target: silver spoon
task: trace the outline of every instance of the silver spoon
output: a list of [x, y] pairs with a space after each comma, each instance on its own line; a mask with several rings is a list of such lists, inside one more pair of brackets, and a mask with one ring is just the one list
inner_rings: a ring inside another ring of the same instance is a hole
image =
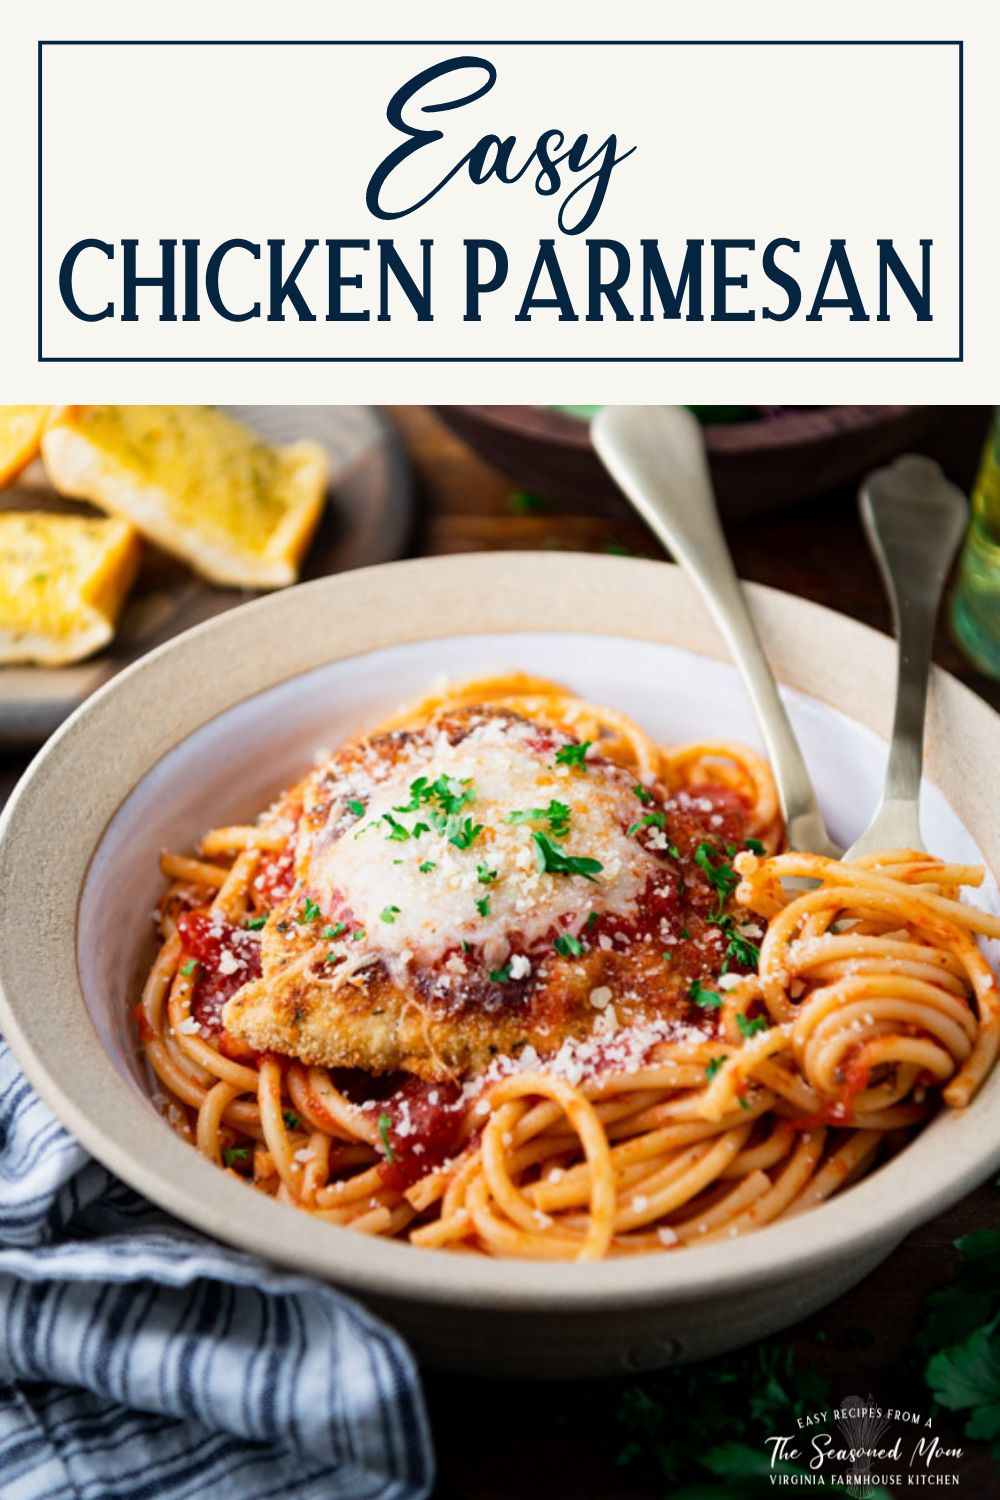
[[848, 859], [878, 848], [921, 847], [917, 810], [923, 750], [923, 728], [933, 628], [944, 580], [966, 521], [965, 500], [931, 460], [910, 457], [872, 475], [862, 490], [862, 517], [892, 602], [899, 647], [896, 711], [884, 795], [871, 826], [844, 856], [827, 834], [804, 761], [741, 590], [718, 519], [700, 426], [682, 407], [604, 407], [592, 424], [591, 435], [602, 462], [650, 527], [696, 583], [742, 675], [758, 719], [777, 784], [792, 849]]
[[591, 423], [591, 439], [604, 466], [644, 520], [697, 586], [740, 672], [754, 708], [776, 782], [791, 849], [837, 858], [842, 852], [828, 836], [806, 765], [742, 592], [718, 518], [701, 429], [695, 417], [681, 406], [604, 406]]
[[923, 851], [919, 822], [919, 795], [923, 758], [925, 715], [934, 627], [945, 579], [969, 517], [964, 495], [946, 479], [937, 462], [911, 454], [871, 474], [862, 485], [859, 501], [862, 523], [879, 567], [891, 605], [898, 650], [895, 715], [884, 787], [880, 803], [871, 824], [846, 854], [849, 859], [880, 850], [906, 848]]

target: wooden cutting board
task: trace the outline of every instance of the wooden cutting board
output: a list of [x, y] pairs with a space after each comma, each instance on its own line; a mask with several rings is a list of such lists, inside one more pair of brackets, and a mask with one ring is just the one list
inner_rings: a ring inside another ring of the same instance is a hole
[[[331, 479], [326, 509], [304, 563], [303, 580], [395, 559], [405, 551], [412, 528], [414, 500], [409, 466], [390, 426], [376, 408], [365, 406], [286, 406], [233, 406], [223, 408], [272, 441], [283, 443], [306, 437], [322, 443], [330, 458]], [[257, 595], [253, 590], [222, 589], [196, 576], [183, 564], [150, 546], [112, 643], [89, 661], [62, 668], [0, 667], [0, 746], [33, 745], [45, 739], [88, 695], [139, 656], [178, 633]], [[0, 506], [9, 509], [87, 510], [54, 494], [39, 462], [35, 464], [12, 486], [0, 493]]]

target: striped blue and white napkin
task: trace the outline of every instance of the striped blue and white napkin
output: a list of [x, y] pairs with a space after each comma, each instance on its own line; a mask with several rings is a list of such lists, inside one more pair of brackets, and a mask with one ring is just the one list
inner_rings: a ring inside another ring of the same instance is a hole
[[396, 1335], [330, 1286], [281, 1271], [197, 1236], [141, 1199], [85, 1154], [33, 1092], [0, 1039], [0, 1494], [4, 1500], [260, 1500], [277, 1496], [308, 1500], [422, 1500], [432, 1489], [433, 1457], [418, 1375], [407, 1348]]

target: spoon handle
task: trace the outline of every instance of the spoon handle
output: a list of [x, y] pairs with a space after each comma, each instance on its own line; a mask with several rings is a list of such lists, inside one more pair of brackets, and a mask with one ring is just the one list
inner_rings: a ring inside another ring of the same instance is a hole
[[806, 766], [740, 587], [717, 515], [701, 430], [695, 418], [681, 407], [605, 406], [591, 425], [591, 439], [605, 467], [645, 521], [697, 586], [741, 674], [757, 717], [775, 777], [787, 827], [790, 848], [835, 856], [840, 852], [827, 836]]
[[923, 758], [925, 712], [935, 623], [945, 579], [969, 516], [964, 495], [944, 477], [937, 462], [910, 454], [871, 474], [862, 485], [859, 504], [862, 522], [890, 600], [898, 650], [895, 715], [882, 800], [869, 828], [848, 853], [853, 856], [881, 849], [908, 847], [923, 850], [917, 814]]

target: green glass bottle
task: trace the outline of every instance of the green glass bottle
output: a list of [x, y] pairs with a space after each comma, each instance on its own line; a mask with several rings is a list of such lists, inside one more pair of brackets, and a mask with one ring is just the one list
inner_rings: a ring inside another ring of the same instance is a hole
[[970, 524], [963, 544], [951, 609], [952, 627], [958, 643], [979, 669], [1000, 679], [1000, 408], [997, 408], [973, 491]]

